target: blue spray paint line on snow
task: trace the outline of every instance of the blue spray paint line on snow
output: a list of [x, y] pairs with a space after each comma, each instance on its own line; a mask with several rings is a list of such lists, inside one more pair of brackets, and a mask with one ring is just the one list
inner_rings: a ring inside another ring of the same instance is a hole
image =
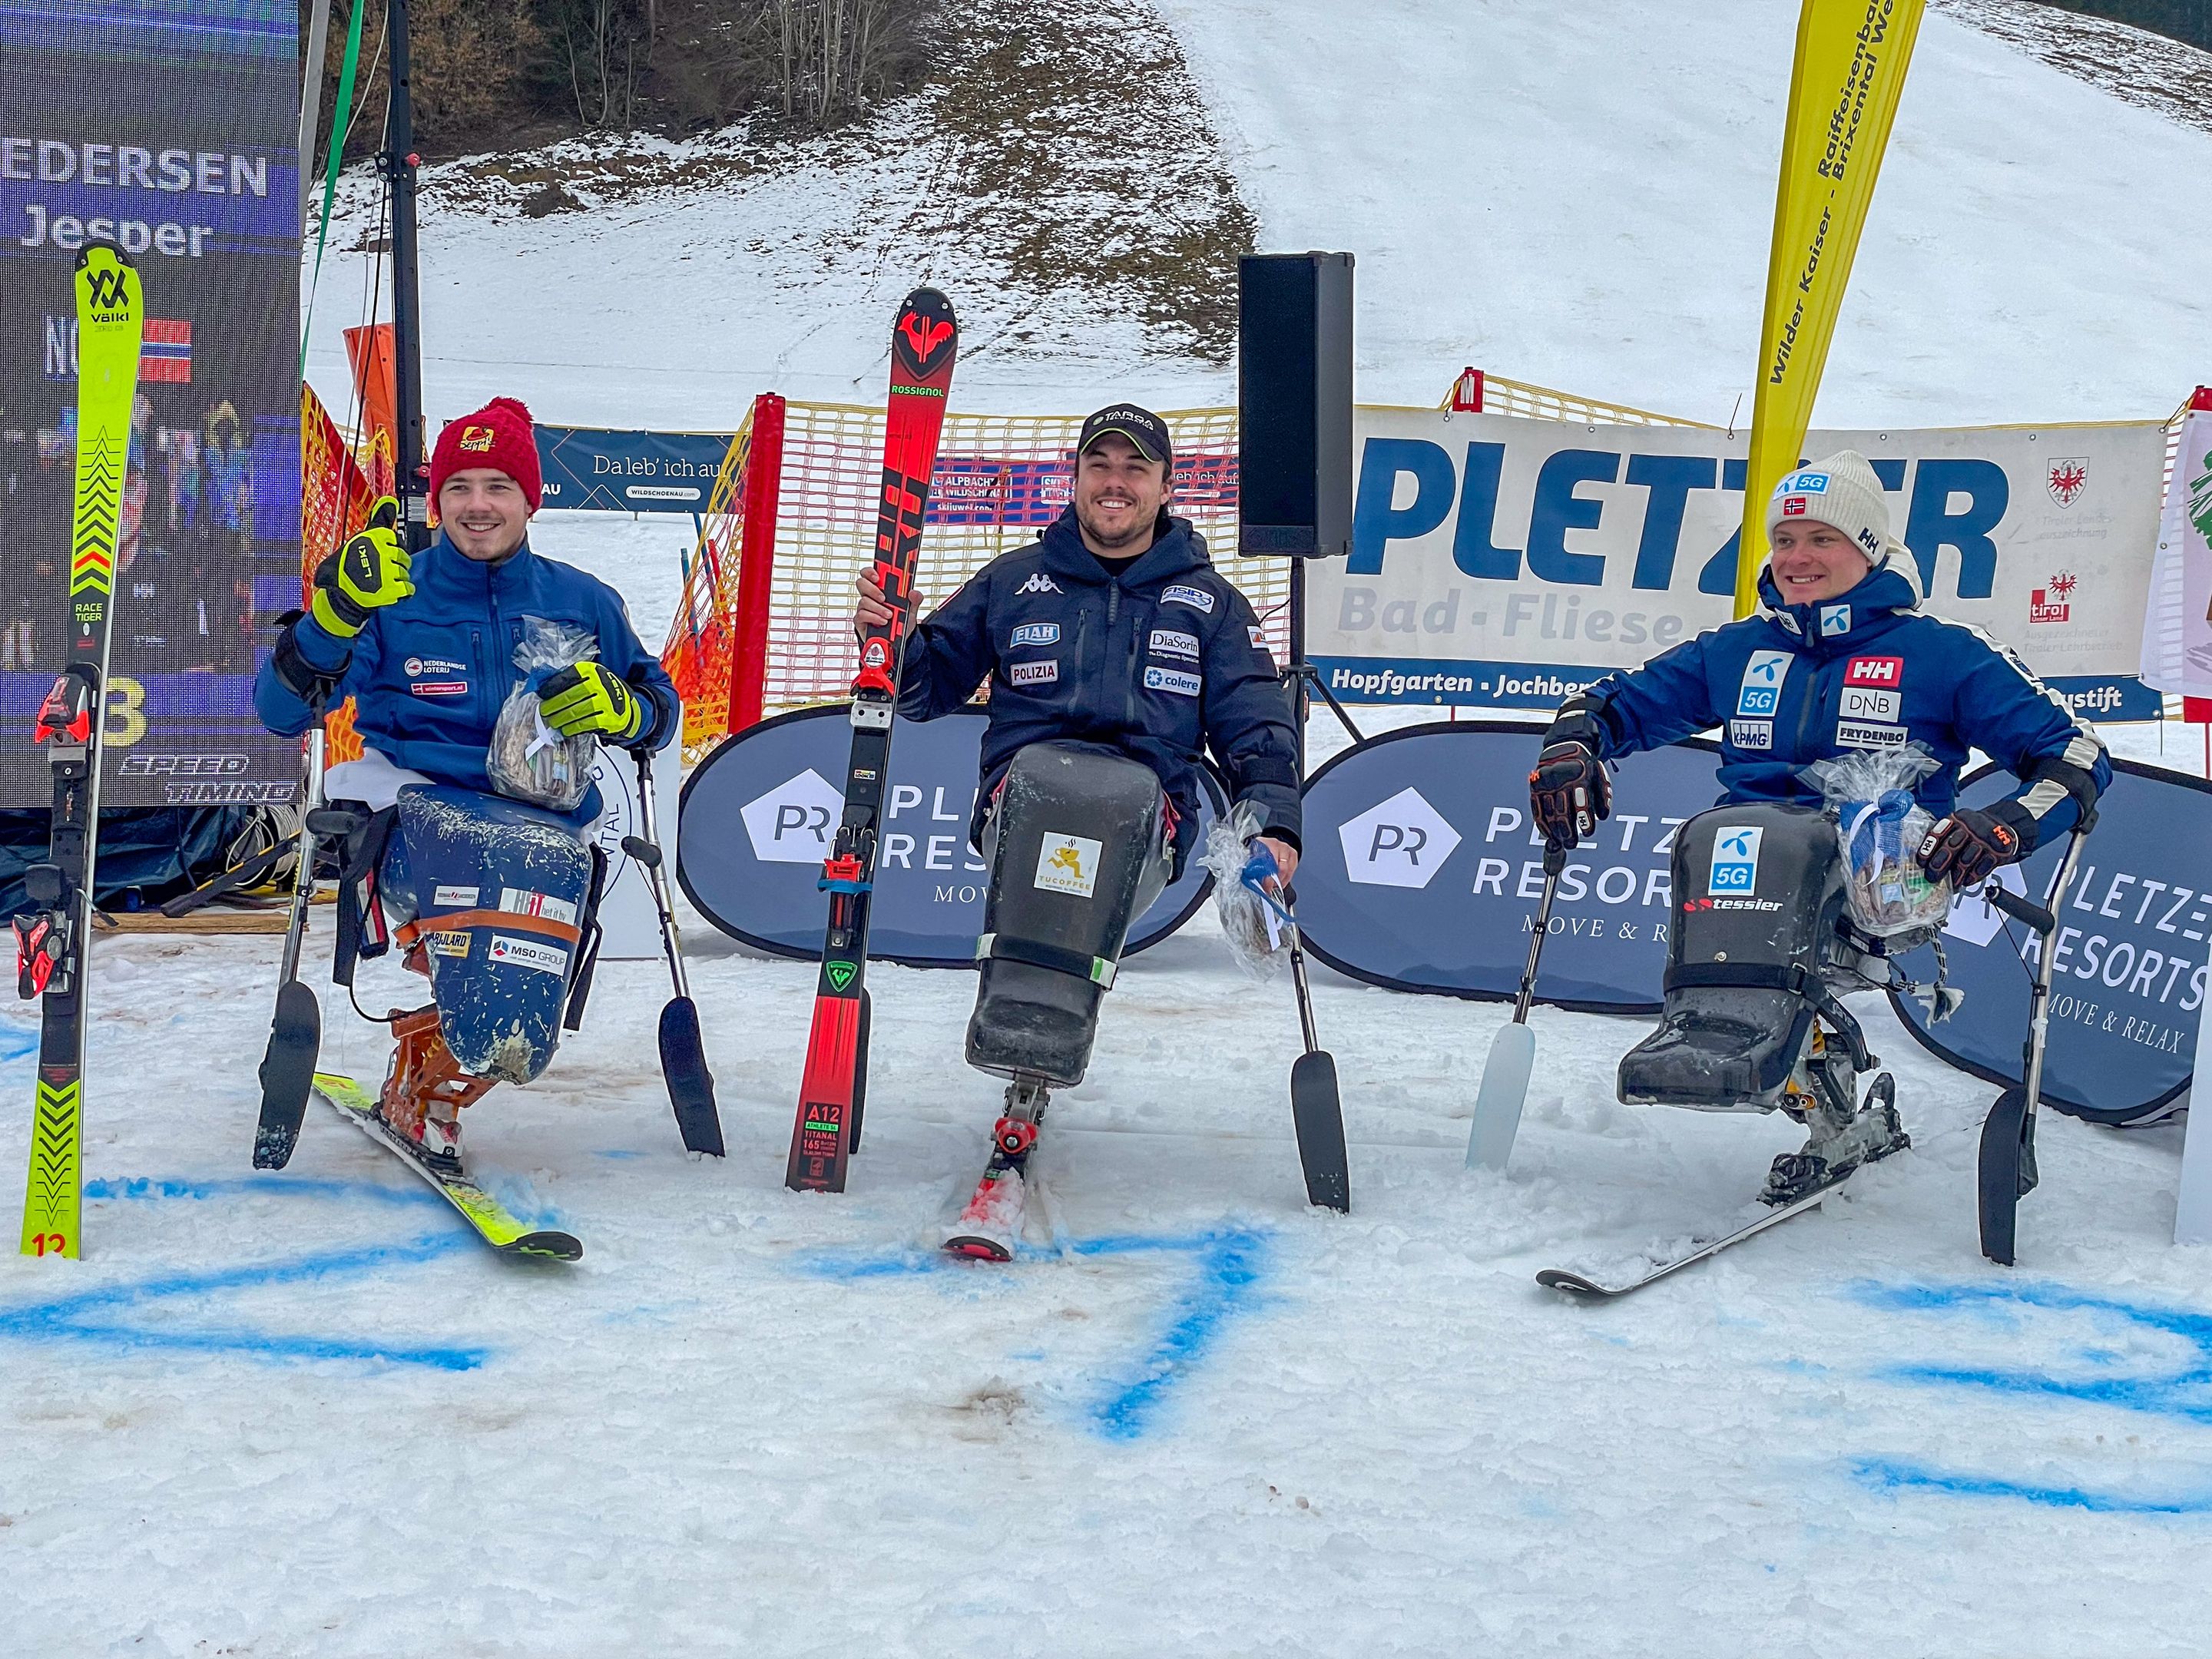
[[[2212, 1315], [2130, 1302], [2061, 1286], [2030, 1282], [2014, 1285], [1899, 1285], [1860, 1283], [1850, 1292], [1864, 1305], [1908, 1312], [1995, 1316], [2027, 1310], [2105, 1315], [2182, 1340], [2194, 1350], [2193, 1361], [2163, 1375], [2124, 1374], [2065, 1377], [2033, 1370], [1931, 1364], [1898, 1365], [1876, 1372], [1883, 1380], [2073, 1401], [2171, 1417], [2194, 1423], [2212, 1424]], [[2102, 1346], [2077, 1347], [2069, 1357], [2079, 1364], [2109, 1368], [2122, 1357], [2117, 1350]]]
[[0, 1065], [31, 1057], [38, 1049], [40, 1036], [37, 1029], [0, 1024]]
[[[1098, 1431], [1109, 1439], [1129, 1441], [1141, 1437], [1166, 1391], [1206, 1357], [1227, 1321], [1257, 1300], [1257, 1288], [1263, 1275], [1267, 1243], [1262, 1235], [1241, 1228], [1207, 1235], [1200, 1250], [1200, 1278], [1176, 1299], [1175, 1316], [1144, 1358], [1135, 1375], [1093, 1407], [1091, 1416]], [[1089, 1253], [1083, 1243], [1074, 1245], [1077, 1254]]]
[[1853, 1466], [1853, 1474], [1863, 1485], [1875, 1491], [1929, 1490], [1969, 1497], [1987, 1497], [2023, 1501], [2050, 1507], [2078, 1509], [2098, 1513], [2134, 1515], [2191, 1515], [2212, 1512], [2212, 1488], [2182, 1496], [2156, 1498], [2094, 1492], [2084, 1488], [2045, 1486], [1940, 1470], [1892, 1460], [1862, 1459]]
[[[1110, 1440], [1134, 1440], [1144, 1435], [1165, 1395], [1204, 1359], [1231, 1318], [1257, 1305], [1267, 1267], [1267, 1236], [1255, 1229], [1230, 1227], [1180, 1235], [1126, 1234], [1066, 1241], [1066, 1249], [1018, 1246], [1016, 1262], [1061, 1261], [1067, 1255], [1084, 1257], [1182, 1252], [1196, 1257], [1197, 1278], [1176, 1297], [1165, 1327], [1138, 1361], [1087, 1413], [1094, 1430]], [[948, 1273], [1011, 1287], [1003, 1268], [984, 1267], [940, 1251], [903, 1248], [894, 1251], [864, 1254], [820, 1253], [805, 1261], [807, 1272], [848, 1283]]]
[[450, 1370], [475, 1370], [491, 1354], [489, 1349], [456, 1346], [413, 1346], [254, 1331], [163, 1328], [96, 1316], [124, 1309], [273, 1285], [336, 1279], [410, 1264], [467, 1247], [474, 1241], [442, 1231], [402, 1244], [328, 1251], [291, 1261], [127, 1281], [45, 1302], [0, 1308], [0, 1337], [36, 1341], [81, 1341], [129, 1351], [160, 1351], [234, 1354], [282, 1361], [348, 1360], [411, 1364]]
[[444, 1200], [419, 1183], [398, 1188], [374, 1182], [309, 1178], [225, 1178], [202, 1180], [169, 1178], [128, 1177], [118, 1179], [97, 1179], [85, 1182], [82, 1192], [86, 1199], [143, 1201], [159, 1200], [205, 1200], [246, 1195], [258, 1196], [271, 1194], [330, 1199], [356, 1198], [393, 1205], [443, 1206]]

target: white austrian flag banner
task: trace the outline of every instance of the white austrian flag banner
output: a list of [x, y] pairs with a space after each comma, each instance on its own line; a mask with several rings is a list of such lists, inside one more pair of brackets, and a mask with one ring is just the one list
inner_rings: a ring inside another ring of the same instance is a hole
[[2166, 693], [2212, 697], [2212, 410], [2191, 410], [2183, 424], [2166, 490], [2148, 599], [2142, 648], [2142, 674], [2146, 683]]

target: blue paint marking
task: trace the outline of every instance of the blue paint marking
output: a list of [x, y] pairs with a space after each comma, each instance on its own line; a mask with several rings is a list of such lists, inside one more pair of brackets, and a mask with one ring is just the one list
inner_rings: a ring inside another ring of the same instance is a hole
[[[1890, 1367], [1877, 1374], [1893, 1382], [1969, 1388], [2000, 1393], [2070, 1400], [2162, 1415], [2198, 1424], [2212, 1424], [2212, 1314], [2141, 1304], [2057, 1285], [2031, 1283], [1999, 1285], [1887, 1285], [1862, 1282], [1850, 1292], [1865, 1305], [1902, 1311], [1996, 1316], [2027, 1310], [2100, 1313], [2178, 1338], [2194, 1349], [2193, 1361], [2164, 1375], [2107, 1375], [2068, 1378], [2028, 1370], [1924, 1364]], [[2076, 1349], [2071, 1358], [2086, 1365], [2108, 1368], [2121, 1356], [2102, 1345]]]
[[235, 1178], [195, 1180], [131, 1177], [121, 1179], [94, 1179], [83, 1183], [82, 1195], [88, 1200], [146, 1200], [185, 1199], [202, 1200], [226, 1197], [278, 1194], [331, 1199], [358, 1198], [392, 1205], [443, 1206], [445, 1200], [419, 1183], [398, 1188], [374, 1182], [307, 1178]]
[[1945, 1472], [1902, 1462], [1868, 1459], [1855, 1463], [1853, 1472], [1861, 1483], [1878, 1492], [1906, 1489], [1933, 1490], [1962, 1496], [2002, 1498], [2060, 1508], [2074, 1508], [2098, 1513], [2137, 1515], [2191, 1515], [2212, 1512], [2212, 1489], [2179, 1497], [2153, 1498], [2093, 1492], [2081, 1488], [2048, 1486]]
[[443, 1230], [401, 1244], [326, 1251], [292, 1261], [132, 1280], [48, 1301], [0, 1309], [0, 1336], [40, 1341], [81, 1340], [126, 1350], [238, 1354], [272, 1360], [353, 1360], [418, 1365], [449, 1370], [468, 1370], [481, 1366], [491, 1351], [477, 1347], [404, 1346], [241, 1330], [187, 1330], [145, 1326], [100, 1316], [224, 1292], [357, 1275], [417, 1262], [464, 1248], [471, 1241]]
[[0, 1025], [0, 1063], [7, 1063], [30, 1057], [35, 1054], [40, 1042], [39, 1030], [10, 1025]]
[[[1197, 1276], [1172, 1302], [1168, 1323], [1138, 1360], [1086, 1413], [1095, 1431], [1109, 1440], [1129, 1441], [1142, 1437], [1167, 1393], [1200, 1364], [1231, 1319], [1258, 1304], [1267, 1267], [1268, 1237], [1259, 1231], [1235, 1226], [1183, 1235], [1117, 1235], [1066, 1241], [1064, 1249], [1018, 1246], [1016, 1262], [1058, 1261], [1069, 1255], [1082, 1257], [1184, 1252], [1196, 1258]], [[1000, 1269], [982, 1269], [939, 1251], [908, 1248], [877, 1254], [822, 1253], [803, 1261], [806, 1272], [847, 1283], [930, 1274], [958, 1273], [969, 1285], [989, 1284], [1011, 1289], [1019, 1282]]]

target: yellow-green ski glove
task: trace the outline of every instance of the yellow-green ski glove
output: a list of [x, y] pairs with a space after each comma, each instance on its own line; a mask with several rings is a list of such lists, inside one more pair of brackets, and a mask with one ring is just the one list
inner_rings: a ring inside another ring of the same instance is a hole
[[548, 678], [540, 687], [540, 712], [546, 724], [565, 738], [591, 733], [618, 744], [635, 739], [644, 726], [644, 709], [641, 698], [624, 681], [597, 662], [587, 660], [558, 671]]
[[411, 557], [396, 532], [396, 504], [386, 499], [372, 512], [370, 526], [348, 540], [337, 552], [325, 558], [317, 568], [310, 610], [318, 624], [337, 638], [350, 640], [358, 635], [374, 610], [392, 605], [413, 594]]

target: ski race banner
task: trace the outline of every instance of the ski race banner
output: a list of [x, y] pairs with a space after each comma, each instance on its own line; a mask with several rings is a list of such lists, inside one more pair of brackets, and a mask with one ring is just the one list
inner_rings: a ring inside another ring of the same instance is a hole
[[[1340, 753], [1307, 784], [1298, 908], [1312, 953], [1343, 973], [1389, 988], [1503, 1000], [1515, 994], [1542, 884], [1541, 845], [1528, 821], [1526, 781], [1540, 739], [1533, 726], [1476, 721], [1408, 727]], [[2172, 1102], [2191, 1079], [2212, 941], [2212, 784], [2120, 761], [2056, 941], [2045, 1100], [2085, 1115], [2125, 1121]], [[1718, 798], [1714, 750], [1700, 743], [1626, 757], [1615, 778], [1614, 813], [1564, 871], [1536, 988], [1538, 1001], [1602, 1012], [1646, 1013], [1659, 1008], [1671, 910], [1669, 860], [1674, 828]], [[1954, 1018], [1931, 1029], [1917, 1001], [1892, 999], [1908, 1030], [1942, 1058], [1992, 1082], [2019, 1082], [2032, 945], [2026, 931], [1974, 899], [1954, 907], [1946, 943], [1951, 981], [1967, 994]], [[2043, 894], [2063, 848], [2056, 842], [2002, 878], [2014, 890]], [[1987, 768], [1962, 793], [1967, 805], [1986, 805], [2015, 787], [2008, 774]], [[1903, 970], [1924, 984], [1936, 975], [1932, 949], [1904, 958]]]
[[[2124, 1124], [2172, 1103], [2190, 1085], [2212, 948], [2212, 783], [2118, 760], [2112, 786], [2102, 800], [2097, 826], [2085, 842], [2074, 886], [2058, 912], [2043, 1093], [2045, 1102], [2096, 1121]], [[2006, 1085], [2021, 1081], [2021, 1048], [2036, 943], [2029, 932], [1976, 899], [1956, 906], [1946, 931], [1950, 978], [1966, 999], [1952, 1019], [1932, 1027], [1917, 1001], [1893, 996], [1900, 1019], [1930, 1050], [1976, 1075]], [[2062, 837], [2000, 875], [2006, 887], [2043, 899], [2064, 848]], [[1985, 806], [2017, 787], [2008, 774], [1986, 767], [1961, 788], [1963, 804]], [[1904, 971], [1923, 982], [1934, 977], [1933, 951], [1923, 950], [1903, 959]]]
[[566, 427], [539, 423], [535, 428], [545, 507], [608, 511], [698, 514], [705, 511], [734, 434], [725, 433], [672, 433]]
[[[1307, 647], [1330, 690], [1346, 702], [1547, 708], [1610, 670], [1627, 667], [1731, 617], [1748, 437], [1710, 428], [1599, 426], [1509, 416], [1368, 407], [1358, 410], [1353, 548], [1347, 559], [1310, 565]], [[1889, 495], [1894, 526], [1915, 558], [1933, 611], [1986, 628], [2093, 719], [2155, 719], [2160, 701], [2139, 678], [2144, 614], [2162, 498], [2165, 427], [2148, 422], [1813, 433], [1804, 447], [1814, 457], [1849, 446], [1867, 454]]]
[[2142, 641], [2141, 666], [2144, 682], [2163, 691], [2196, 697], [2212, 697], [2212, 410], [2193, 409], [2184, 417], [2160, 520]]
[[[1316, 771], [1306, 787], [1297, 909], [1310, 951], [1340, 972], [1383, 987], [1493, 1000], [1514, 996], [1524, 965], [1542, 878], [1542, 842], [1530, 821], [1527, 778], [1537, 758], [1541, 728], [1522, 723], [1474, 721], [1405, 727], [1339, 754]], [[1675, 828], [1718, 799], [1717, 746], [1695, 742], [1626, 758], [1615, 780], [1615, 814], [1564, 870], [1538, 985], [1539, 1000], [1570, 1007], [1621, 1013], [1657, 1010], [1672, 912], [1669, 866]]]
[[[709, 922], [740, 941], [782, 956], [816, 961], [821, 955], [825, 902], [817, 884], [839, 823], [852, 730], [845, 703], [800, 709], [768, 720], [725, 741], [692, 771], [683, 790], [676, 870], [683, 890]], [[883, 837], [875, 877], [870, 957], [916, 966], [970, 967], [982, 925], [988, 869], [967, 844], [985, 715], [964, 711], [932, 722], [900, 722], [884, 801]], [[1133, 954], [1171, 933], [1200, 908], [1212, 883], [1194, 859], [1132, 928], [1125, 954]], [[1209, 771], [1200, 837], [1225, 807], [1225, 793]]]
[[[125, 491], [107, 720], [106, 805], [190, 806], [292, 800], [300, 787], [300, 744], [264, 733], [250, 703], [256, 655], [273, 641], [275, 617], [299, 604], [301, 497], [298, 279], [298, 14], [276, 0], [197, 0], [191, 7], [116, 7], [83, 0], [0, 9], [0, 729], [22, 733], [63, 662], [69, 614], [65, 582], [73, 478], [76, 348], [71, 267], [88, 242], [114, 242], [143, 278], [147, 318]], [[52, 790], [43, 758], [24, 740], [0, 744], [0, 805], [45, 806]]]

